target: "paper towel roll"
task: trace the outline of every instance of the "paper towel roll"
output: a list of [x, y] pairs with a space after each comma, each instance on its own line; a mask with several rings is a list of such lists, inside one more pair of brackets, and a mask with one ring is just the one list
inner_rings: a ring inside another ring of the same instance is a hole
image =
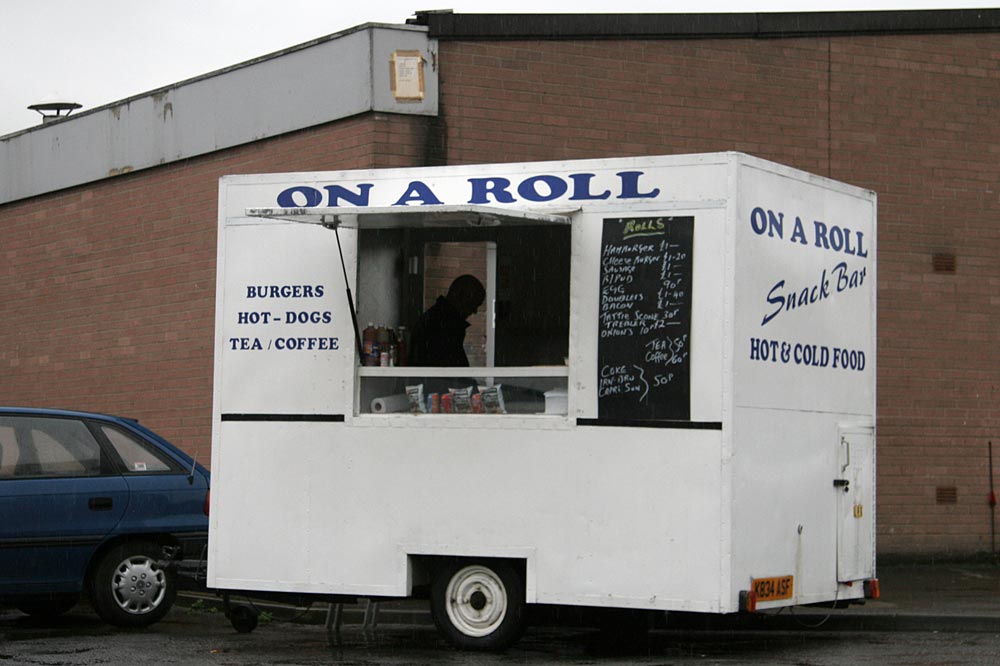
[[379, 414], [404, 412], [409, 411], [409, 400], [406, 394], [396, 394], [373, 399], [371, 403], [371, 412]]

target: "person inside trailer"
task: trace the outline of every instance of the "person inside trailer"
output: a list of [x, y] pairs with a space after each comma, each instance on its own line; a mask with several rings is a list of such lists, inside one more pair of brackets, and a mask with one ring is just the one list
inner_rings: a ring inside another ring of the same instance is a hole
[[412, 333], [409, 351], [410, 365], [429, 367], [468, 367], [470, 363], [464, 347], [468, 318], [476, 313], [485, 300], [486, 291], [479, 279], [469, 273], [458, 277], [452, 282], [446, 295], [438, 297], [434, 305], [421, 315]]

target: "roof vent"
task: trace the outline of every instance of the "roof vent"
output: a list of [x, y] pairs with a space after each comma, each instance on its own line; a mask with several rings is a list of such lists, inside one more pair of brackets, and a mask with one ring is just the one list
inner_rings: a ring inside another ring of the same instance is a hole
[[82, 107], [79, 103], [64, 101], [55, 96], [51, 96], [44, 101], [30, 105], [26, 108], [36, 111], [42, 115], [42, 120], [43, 124], [68, 116], [74, 111]]

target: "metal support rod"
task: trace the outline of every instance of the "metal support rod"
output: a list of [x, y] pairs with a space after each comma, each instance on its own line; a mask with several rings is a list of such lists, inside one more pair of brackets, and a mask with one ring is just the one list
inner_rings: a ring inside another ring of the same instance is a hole
[[356, 348], [358, 352], [359, 363], [364, 359], [360, 330], [358, 326], [357, 315], [347, 274], [340, 241], [338, 227], [336, 223], [332, 225], [323, 225], [334, 230], [337, 242], [339, 255], [345, 282], [346, 293], [353, 326], [355, 334]]

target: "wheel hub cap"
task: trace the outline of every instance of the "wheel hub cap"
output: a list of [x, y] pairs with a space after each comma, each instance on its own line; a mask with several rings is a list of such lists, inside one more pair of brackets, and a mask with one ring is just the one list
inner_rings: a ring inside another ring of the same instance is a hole
[[507, 592], [500, 578], [489, 568], [479, 565], [471, 565], [460, 570], [450, 579], [446, 592], [446, 611], [453, 626], [465, 635], [472, 637], [481, 637], [491, 634], [501, 625], [507, 613]]
[[166, 576], [163, 570], [156, 566], [156, 562], [146, 556], [136, 556], [124, 560], [117, 568], [112, 580], [112, 590], [114, 598], [119, 607], [127, 613], [139, 615], [150, 612], [159, 606], [166, 594]]

